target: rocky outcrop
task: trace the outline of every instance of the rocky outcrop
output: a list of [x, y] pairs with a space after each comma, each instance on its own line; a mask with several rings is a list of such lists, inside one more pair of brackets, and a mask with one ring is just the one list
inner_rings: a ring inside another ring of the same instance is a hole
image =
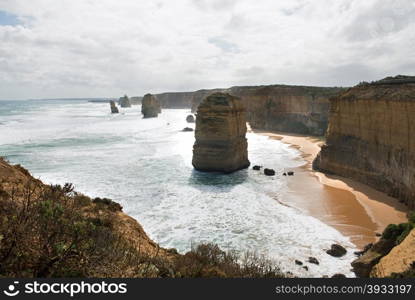
[[406, 272], [411, 266], [415, 261], [415, 229], [413, 229], [403, 241], [398, 245], [391, 250], [388, 254], [381, 258], [379, 262], [372, 268], [370, 273], [370, 277], [377, 277], [381, 278], [386, 277], [390, 277], [393, 273], [397, 274]]
[[192, 163], [195, 169], [202, 171], [230, 173], [241, 169], [246, 168], [250, 165], [247, 152], [247, 140], [245, 136], [247, 131], [245, 115], [245, 109], [240, 99], [231, 95], [222, 93], [215, 93], [205, 98], [198, 108], [197, 112], [195, 136], [196, 139], [193, 150], [193, 158]]
[[130, 100], [127, 95], [125, 95], [119, 99], [119, 105], [123, 108], [130, 108], [131, 106]]
[[119, 113], [119, 111], [116, 105], [115, 101], [110, 100], [112, 101], [110, 101], [110, 106], [111, 112], [112, 114]]
[[392, 78], [370, 84], [365, 83], [348, 90], [340, 95], [331, 99], [331, 105], [328, 130], [325, 144], [313, 164], [314, 169], [355, 179], [404, 202], [411, 208], [415, 208], [415, 134], [415, 78], [406, 77], [402, 82], [400, 77], [395, 83]]
[[154, 95], [150, 94], [146, 94], [143, 99], [142, 102], [142, 113], [145, 119], [146, 118], [150, 118], [157, 117], [160, 112], [161, 114], [161, 107], [160, 103], [156, 97]]

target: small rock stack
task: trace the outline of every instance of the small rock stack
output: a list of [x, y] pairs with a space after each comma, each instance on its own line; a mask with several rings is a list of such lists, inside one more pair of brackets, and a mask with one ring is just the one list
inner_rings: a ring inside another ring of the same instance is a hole
[[229, 173], [246, 168], [251, 164], [248, 159], [247, 146], [247, 140], [245, 136], [247, 131], [245, 115], [245, 109], [240, 99], [229, 94], [223, 93], [214, 93], [204, 99], [198, 108], [197, 112], [195, 136], [196, 139], [193, 150], [193, 158], [192, 163], [195, 168], [200, 171]]
[[143, 99], [142, 102], [142, 113], [145, 119], [146, 118], [152, 118], [157, 117], [160, 112], [161, 114], [161, 105], [157, 98], [154, 95], [150, 94], [146, 94]]
[[119, 99], [119, 103], [122, 108], [129, 108], [131, 107], [131, 103], [130, 100], [127, 95], [125, 95]]
[[115, 103], [116, 102], [111, 100], [110, 103], [111, 112], [112, 114], [119, 113], [119, 111]]

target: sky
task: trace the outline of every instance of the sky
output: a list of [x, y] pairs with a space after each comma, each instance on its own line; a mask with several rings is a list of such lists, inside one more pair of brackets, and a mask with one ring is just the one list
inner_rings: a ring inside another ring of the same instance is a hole
[[351, 86], [363, 81], [371, 81], [398, 74], [415, 75], [415, 0], [173, 0], [0, 0], [0, 99], [95, 97], [116, 97], [126, 94], [131, 96], [170, 91], [190, 91], [205, 88], [227, 87], [241, 85], [289, 84], [328, 86]]

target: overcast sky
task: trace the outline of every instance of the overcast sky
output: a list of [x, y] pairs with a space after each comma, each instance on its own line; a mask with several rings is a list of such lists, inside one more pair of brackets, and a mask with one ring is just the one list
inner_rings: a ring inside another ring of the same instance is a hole
[[398, 74], [415, 74], [415, 0], [155, 0], [0, 0], [0, 99], [52, 98], [59, 97], [115, 97], [123, 94], [140, 95], [148, 92], [181, 91], [238, 85], [275, 84], [279, 83], [330, 86], [349, 86], [364, 80], [368, 81]]

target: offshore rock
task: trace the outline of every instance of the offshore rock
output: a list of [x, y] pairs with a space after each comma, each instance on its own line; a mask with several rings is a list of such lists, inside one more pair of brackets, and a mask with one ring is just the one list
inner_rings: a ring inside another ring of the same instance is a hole
[[326, 142], [313, 164], [314, 169], [354, 179], [396, 198], [405, 203], [411, 208], [415, 208], [415, 134], [415, 77], [408, 77], [400, 76], [395, 78], [390, 78], [369, 84], [364, 83], [348, 90], [337, 97], [331, 99], [331, 107], [329, 117], [329, 126], [326, 138]]
[[193, 115], [189, 115], [186, 117], [186, 121], [189, 123], [194, 123], [195, 121], [195, 117]]
[[142, 113], [145, 119], [146, 118], [152, 118], [157, 117], [160, 112], [161, 114], [161, 107], [160, 103], [156, 97], [154, 95], [150, 94], [146, 94], [143, 99], [142, 102]]
[[267, 176], [275, 176], [275, 170], [266, 168], [264, 170], [264, 174]]
[[119, 113], [119, 111], [115, 103], [116, 102], [111, 100], [110, 102], [110, 106], [111, 112], [112, 114]]
[[127, 95], [125, 95], [119, 99], [119, 103], [122, 108], [130, 108], [131, 106], [130, 100]]
[[192, 163], [195, 168], [200, 171], [229, 173], [249, 167], [250, 163], [248, 159], [247, 146], [247, 140], [245, 136], [247, 131], [245, 115], [245, 109], [240, 99], [225, 93], [214, 93], [204, 99], [198, 108], [197, 112], [195, 136], [196, 140], [193, 149], [193, 158]]
[[340, 257], [344, 256], [347, 252], [347, 251], [343, 246], [336, 244], [332, 244], [330, 249], [326, 251], [326, 253], [334, 257]]

